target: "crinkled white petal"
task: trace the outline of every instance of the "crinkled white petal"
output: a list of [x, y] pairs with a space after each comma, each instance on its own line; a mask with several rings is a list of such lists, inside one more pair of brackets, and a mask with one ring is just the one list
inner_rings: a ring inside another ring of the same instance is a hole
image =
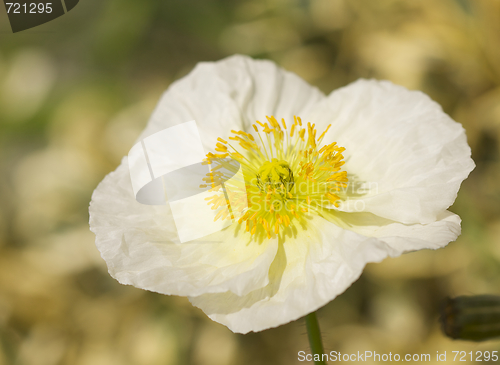
[[350, 201], [343, 205], [344, 211], [366, 211], [385, 218], [405, 223], [428, 223], [433, 221], [454, 202], [461, 183], [474, 168], [470, 148], [467, 143], [464, 129], [443, 112], [440, 106], [423, 93], [416, 91], [411, 91], [386, 81], [360, 80], [345, 87], [332, 92], [328, 97], [316, 106], [307, 120], [315, 123], [320, 126], [332, 125], [324, 140], [333, 140], [345, 148], [346, 163], [344, 167], [350, 177], [350, 188], [355, 187], [354, 182], [366, 182], [371, 191], [368, 195], [356, 196], [351, 192]]
[[438, 217], [436, 221], [428, 224], [405, 224], [386, 219], [367, 212], [357, 213], [335, 213], [336, 218], [340, 225], [348, 229], [365, 236], [374, 237], [384, 242], [393, 250], [390, 256], [398, 256], [405, 252], [423, 249], [436, 249], [444, 247], [450, 242], [455, 241], [461, 232], [461, 220], [459, 216], [448, 211], [444, 211]]
[[237, 239], [240, 228], [234, 224], [221, 231], [199, 240], [186, 243], [179, 243], [169, 205], [159, 206], [143, 205], [136, 201], [133, 194], [127, 164], [125, 158], [117, 170], [107, 176], [94, 192], [90, 207], [90, 228], [96, 235], [96, 244], [108, 266], [109, 273], [121, 283], [161, 293], [187, 296], [206, 293], [231, 291], [243, 295], [268, 284], [268, 275], [269, 267], [277, 252], [277, 240], [269, 240], [259, 244], [249, 244], [243, 240]]
[[[174, 222], [168, 206], [149, 206], [136, 203], [131, 187], [125, 158], [120, 167], [103, 181], [94, 192], [90, 209], [90, 223], [92, 231], [96, 234], [96, 243], [108, 266], [110, 274], [122, 283], [166, 294], [193, 295], [230, 290], [241, 295], [251, 290], [265, 286], [268, 282], [267, 271], [277, 249], [276, 242], [271, 241], [261, 245], [248, 245], [237, 237], [239, 229], [235, 225], [204, 239], [210, 243], [197, 243], [178, 244]], [[232, 129], [245, 129], [258, 119], [275, 114], [290, 118], [305, 113], [324, 96], [319, 90], [309, 85], [297, 76], [282, 69], [271, 61], [256, 61], [244, 56], [234, 56], [215, 63], [201, 63], [188, 75], [171, 86], [162, 97], [140, 138], [181, 123], [195, 119], [205, 148], [209, 152], [215, 146], [217, 137], [227, 137]]]
[[218, 137], [227, 138], [232, 130], [241, 130], [252, 131], [251, 124], [258, 120], [265, 120], [266, 116], [274, 115], [287, 120], [293, 120], [293, 115], [306, 115], [324, 96], [318, 89], [308, 84], [296, 75], [286, 71], [269, 60], [254, 60], [246, 56], [236, 55], [217, 62], [203, 62], [198, 64], [191, 73], [171, 85], [161, 98], [142, 136], [147, 136], [169, 127], [195, 119], [206, 151], [212, 153]]
[[202, 309], [210, 318], [227, 326], [234, 332], [243, 333], [262, 330], [278, 326], [299, 318], [321, 307], [343, 292], [360, 276], [366, 263], [380, 261], [393, 252], [387, 245], [374, 238], [363, 236], [351, 231], [343, 229], [319, 216], [314, 216], [307, 222], [307, 229], [299, 233], [296, 238], [288, 237], [281, 243], [269, 274], [270, 282], [266, 287], [252, 292], [243, 297], [230, 292], [204, 295], [190, 298], [192, 304]]
[[345, 213], [339, 218], [344, 219], [351, 229], [344, 229], [317, 216], [308, 222], [308, 229], [295, 239], [286, 238], [280, 246], [270, 271], [270, 283], [264, 288], [252, 292], [242, 297], [230, 292], [204, 295], [190, 298], [192, 304], [202, 309], [210, 318], [227, 326], [234, 332], [244, 333], [272, 328], [299, 318], [318, 309], [346, 290], [361, 274], [365, 265], [370, 262], [378, 262], [389, 256], [394, 257], [408, 251], [427, 248], [439, 248], [456, 239], [460, 232], [460, 219], [457, 215], [447, 212], [442, 214], [441, 220], [426, 225], [418, 224], [406, 225], [374, 216], [369, 213]]

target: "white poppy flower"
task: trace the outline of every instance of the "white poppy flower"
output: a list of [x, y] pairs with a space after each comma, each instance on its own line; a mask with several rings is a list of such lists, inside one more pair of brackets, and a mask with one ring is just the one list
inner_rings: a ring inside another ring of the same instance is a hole
[[[173, 84], [162, 97], [140, 139], [175, 125], [196, 120], [205, 152], [219, 154], [239, 160], [244, 171], [249, 197], [257, 197], [258, 204], [251, 206], [239, 221], [199, 242], [180, 243], [169, 206], [144, 205], [137, 202], [132, 189], [126, 156], [118, 168], [104, 179], [94, 192], [90, 208], [90, 226], [96, 237], [96, 244], [107, 264], [110, 274], [121, 283], [165, 294], [186, 296], [212, 319], [239, 333], [263, 330], [290, 322], [318, 309], [346, 290], [360, 275], [366, 264], [418, 249], [437, 249], [456, 239], [460, 233], [460, 218], [446, 209], [454, 202], [461, 183], [474, 168], [464, 129], [443, 112], [440, 106], [420, 91], [411, 91], [386, 81], [360, 80], [327, 95], [269, 61], [255, 60], [242, 56], [234, 56], [215, 63], [201, 63], [187, 76]], [[236, 147], [237, 153], [225, 141]]]

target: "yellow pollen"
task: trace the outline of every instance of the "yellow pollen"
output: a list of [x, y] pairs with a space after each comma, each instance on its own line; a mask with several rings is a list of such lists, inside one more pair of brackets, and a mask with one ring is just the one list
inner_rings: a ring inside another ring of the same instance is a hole
[[305, 129], [302, 129], [299, 134], [299, 135], [302, 140], [303, 141], [304, 141]]
[[[249, 237], [258, 240], [285, 235], [290, 226], [294, 229], [308, 229], [306, 215], [317, 214], [332, 214], [332, 206], [338, 207], [343, 195], [342, 189], [347, 187], [348, 180], [346, 171], [341, 171], [344, 161], [344, 148], [338, 146], [336, 142], [322, 143], [331, 125], [327, 126], [321, 134], [317, 133], [316, 125], [309, 122], [303, 125], [301, 118], [296, 115], [289, 130], [284, 119], [277, 119], [273, 116], [266, 116], [267, 123], [255, 121], [252, 132], [232, 130], [228, 140], [238, 142], [233, 145], [219, 137], [215, 147], [216, 153], [208, 153], [205, 163], [212, 163], [210, 176], [203, 179], [206, 184], [200, 184], [201, 189], [210, 186], [214, 192], [224, 179], [222, 165], [216, 165], [217, 159], [228, 158], [239, 162], [244, 178], [244, 187], [238, 191], [239, 196], [231, 198], [231, 202], [221, 195], [205, 199], [216, 213], [215, 219], [228, 219], [237, 217], [237, 224], [245, 224], [244, 232], [249, 232]], [[227, 206], [228, 209], [217, 210]]]

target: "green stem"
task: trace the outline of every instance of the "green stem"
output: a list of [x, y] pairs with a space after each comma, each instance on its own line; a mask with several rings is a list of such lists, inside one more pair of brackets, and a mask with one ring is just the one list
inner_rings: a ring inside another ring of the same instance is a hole
[[319, 355], [319, 360], [314, 362], [315, 365], [326, 365], [326, 362], [322, 360], [324, 352], [322, 341], [321, 334], [315, 311], [305, 317], [308, 336], [309, 341], [311, 349], [314, 358], [318, 358], [317, 354]]

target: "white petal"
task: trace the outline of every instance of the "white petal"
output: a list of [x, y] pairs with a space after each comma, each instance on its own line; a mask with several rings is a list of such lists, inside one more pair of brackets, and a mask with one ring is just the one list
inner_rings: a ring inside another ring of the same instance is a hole
[[[137, 203], [133, 196], [125, 158], [121, 166], [101, 183], [94, 193], [90, 209], [92, 231], [96, 233], [96, 243], [108, 265], [110, 274], [122, 283], [166, 294], [193, 295], [230, 290], [241, 295], [268, 284], [267, 272], [277, 250], [277, 243], [272, 241], [259, 245], [249, 245], [234, 232], [240, 228], [234, 226], [206, 238], [210, 243], [198, 243], [178, 244], [171, 212], [168, 206], [148, 206]], [[162, 97], [141, 137], [147, 136], [169, 127], [195, 119], [206, 151], [213, 151], [217, 137], [227, 138], [231, 129], [248, 129], [255, 120], [272, 114], [290, 119], [295, 114], [305, 113], [324, 96], [319, 90], [310, 86], [298, 77], [280, 68], [270, 61], [256, 61], [244, 56], [234, 56], [215, 63], [200, 63], [189, 75], [173, 84]]]
[[359, 197], [349, 197], [355, 200], [362, 200], [362, 204], [347, 204], [345, 210], [370, 212], [385, 218], [405, 223], [429, 223], [435, 221], [439, 215], [453, 203], [461, 183], [474, 168], [470, 149], [467, 143], [464, 129], [443, 112], [440, 106], [421, 92], [411, 91], [386, 81], [361, 80], [335, 91], [325, 100], [319, 104], [309, 116], [309, 120], [319, 125], [333, 124], [324, 141], [333, 140], [345, 148], [346, 163], [344, 167], [353, 180], [368, 182], [372, 190], [370, 194]]
[[121, 283], [165, 294], [185, 295], [199, 295], [204, 293], [223, 292], [230, 290], [241, 295], [267, 285], [269, 267], [277, 252], [277, 242], [273, 239], [260, 244], [249, 244], [244, 239], [242, 228], [235, 224], [220, 232], [208, 236], [201, 240], [179, 244], [171, 212], [168, 205], [160, 206], [143, 205], [136, 201], [133, 194], [127, 164], [125, 158], [117, 170], [108, 175], [94, 192], [90, 207], [90, 228], [96, 235], [96, 244], [108, 266], [109, 273]]
[[[246, 333], [250, 331], [258, 331], [281, 325], [299, 318], [323, 306], [347, 289], [360, 275], [367, 262], [378, 262], [389, 256], [396, 257], [405, 252], [426, 248], [437, 249], [456, 239], [460, 233], [460, 218], [453, 213], [444, 212], [438, 221], [426, 225], [418, 224], [407, 225], [381, 218], [369, 213], [341, 213], [337, 215], [347, 229], [343, 229], [318, 217], [308, 222], [308, 229], [296, 239], [286, 238], [285, 244], [280, 244], [277, 256], [271, 267], [269, 285], [242, 297], [229, 292], [225, 293], [207, 294], [189, 299], [193, 304], [203, 310], [210, 318], [227, 326], [234, 332]], [[316, 229], [316, 234], [311, 233]]]
[[439, 214], [437, 221], [426, 224], [404, 224], [376, 216], [371, 213], [335, 213], [339, 224], [344, 228], [368, 237], [374, 237], [387, 244], [393, 250], [391, 256], [398, 256], [405, 252], [423, 249], [438, 249], [444, 247], [450, 242], [455, 241], [461, 232], [461, 220], [459, 216], [448, 211]]
[[268, 116], [273, 115], [277, 117], [292, 120], [294, 115], [305, 115], [324, 95], [316, 88], [311, 86], [297, 76], [278, 67], [275, 63], [264, 60], [254, 60], [248, 57], [236, 55], [217, 62], [200, 62], [189, 75], [174, 83], [163, 95], [142, 136], [147, 136], [174, 125], [192, 120], [196, 120], [206, 151], [212, 151], [216, 144], [217, 137], [226, 138], [230, 135], [230, 129], [252, 131], [251, 124]]
[[244, 333], [251, 331], [259, 331], [287, 323], [318, 309], [346, 290], [360, 275], [366, 263], [380, 261], [391, 254], [396, 255], [396, 251], [377, 239], [366, 237], [342, 228], [315, 215], [307, 224], [307, 229], [295, 238], [288, 237], [280, 244], [276, 258], [270, 269], [270, 283], [264, 288], [252, 292], [245, 296], [239, 296], [230, 292], [204, 295], [189, 298], [192, 304], [200, 308], [212, 319], [229, 327], [233, 332]]

